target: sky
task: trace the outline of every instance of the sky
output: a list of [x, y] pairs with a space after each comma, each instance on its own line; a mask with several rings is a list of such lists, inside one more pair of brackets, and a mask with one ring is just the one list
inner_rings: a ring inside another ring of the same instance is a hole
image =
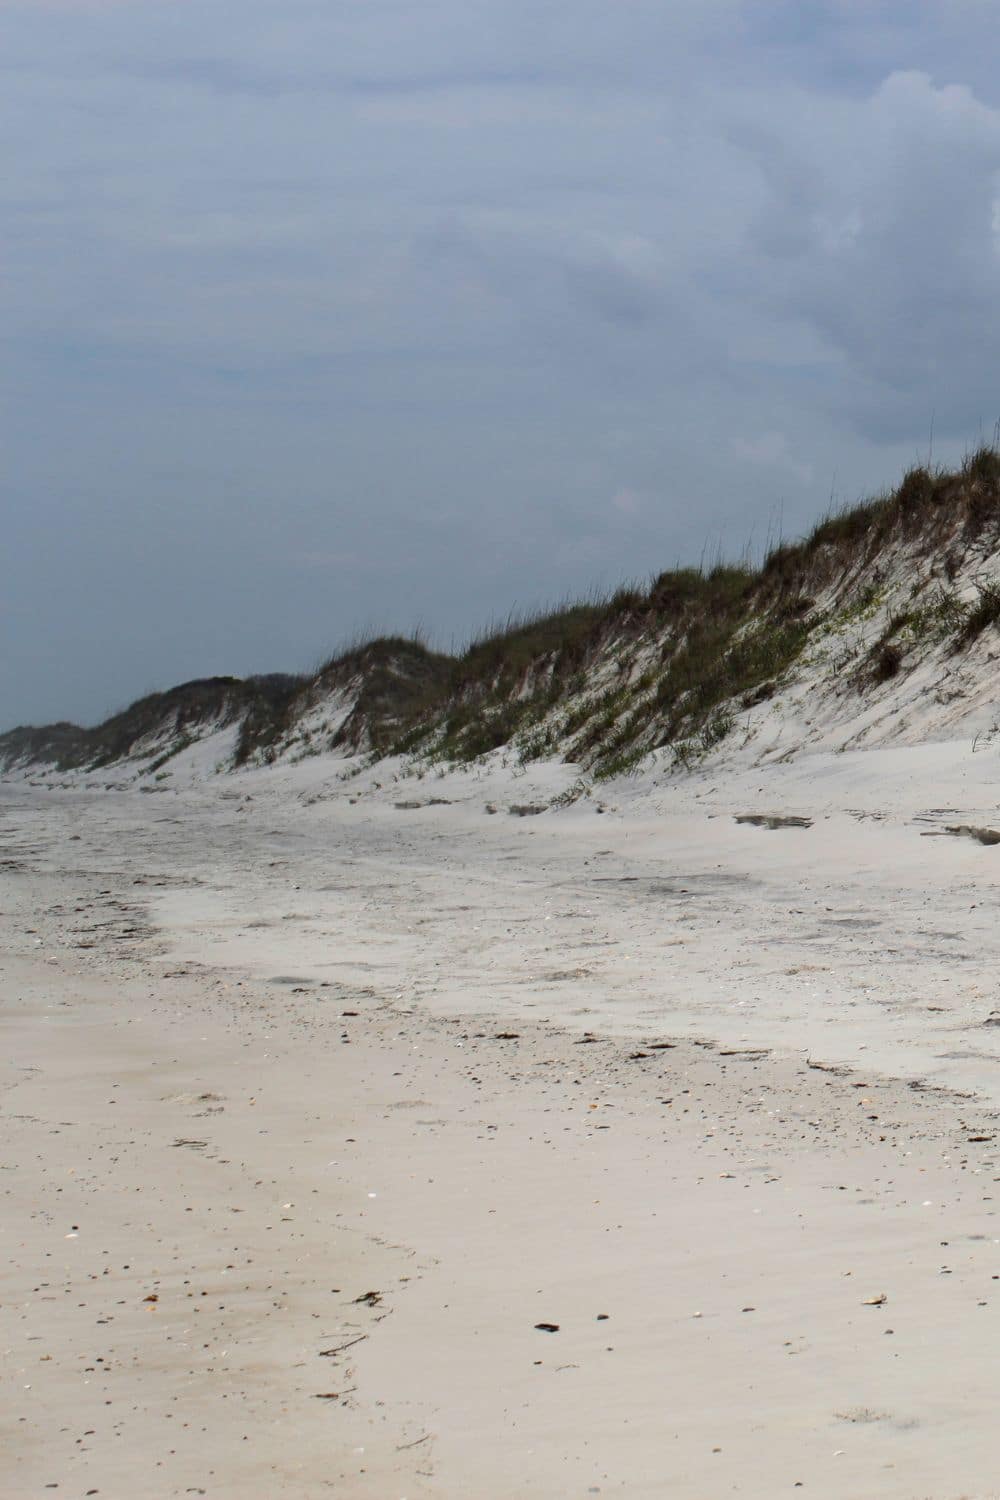
[[91, 724], [141, 694], [201, 675], [309, 669], [357, 631], [422, 632], [445, 650], [506, 615], [704, 559], [749, 557], [808, 528], [823, 512], [894, 484], [912, 462], [951, 463], [992, 434], [1000, 412], [1000, 16], [995, 0], [187, 0], [0, 0], [0, 438], [0, 727], [68, 718]]

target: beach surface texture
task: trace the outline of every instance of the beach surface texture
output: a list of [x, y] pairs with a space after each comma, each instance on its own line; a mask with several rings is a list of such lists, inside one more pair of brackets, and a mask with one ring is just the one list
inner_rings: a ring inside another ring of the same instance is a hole
[[26, 774], [0, 782], [2, 1476], [3, 1500], [199, 1496], [223, 1500], [562, 1500], [575, 1496], [982, 1500], [998, 1493], [997, 1378], [1000, 1338], [1000, 926], [1000, 755], [965, 738], [607, 784], [604, 795], [553, 806], [574, 775], [570, 767], [485, 765], [416, 777], [323, 759], [214, 777], [209, 751], [152, 787], [98, 785], [91, 776]]

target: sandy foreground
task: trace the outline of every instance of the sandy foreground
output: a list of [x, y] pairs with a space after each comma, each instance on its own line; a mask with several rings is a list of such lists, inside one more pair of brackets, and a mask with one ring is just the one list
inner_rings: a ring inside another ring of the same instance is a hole
[[[939, 747], [734, 774], [722, 788], [707, 778], [537, 817], [506, 813], [557, 787], [468, 776], [394, 786], [312, 768], [208, 781], [158, 795], [18, 783], [0, 787], [0, 1101], [3, 1496], [387, 1497], [391, 1500], [588, 1496], [984, 1497], [1000, 1494], [996, 1399], [1000, 1338], [1000, 1032], [996, 972], [1000, 850], [942, 830], [996, 818], [1000, 760]], [[772, 830], [735, 823], [734, 814], [763, 807], [811, 817], [811, 828]]]

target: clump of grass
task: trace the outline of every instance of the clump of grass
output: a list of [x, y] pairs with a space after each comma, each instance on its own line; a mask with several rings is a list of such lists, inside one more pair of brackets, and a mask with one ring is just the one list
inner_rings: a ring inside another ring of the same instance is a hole
[[817, 572], [831, 576], [871, 559], [894, 533], [908, 538], [923, 533], [930, 549], [957, 532], [968, 540], [988, 529], [1000, 530], [1000, 450], [994, 445], [984, 445], [968, 455], [958, 472], [948, 472], [921, 465], [909, 469], [895, 490], [829, 513], [803, 541], [782, 544], [769, 554], [761, 571], [761, 584], [786, 591]]
[[589, 783], [583, 778], [579, 778], [574, 784], [553, 798], [549, 805], [551, 810], [557, 810], [571, 806], [582, 798], [589, 798], [592, 794], [592, 789]]
[[517, 737], [516, 746], [519, 758], [522, 765], [542, 758], [552, 753], [557, 746], [557, 739], [553, 728], [536, 730], [526, 730]]
[[519, 727], [523, 716], [514, 705], [500, 705], [493, 709], [478, 713], [453, 714], [445, 724], [445, 739], [439, 751], [442, 758], [470, 760], [486, 754], [508, 743]]
[[927, 465], [914, 466], [906, 472], [895, 493], [895, 503], [898, 510], [904, 515], [921, 514], [934, 500], [936, 492], [936, 477]]
[[274, 760], [277, 742], [293, 721], [293, 706], [299, 701], [306, 684], [306, 679], [292, 676], [273, 676], [249, 679], [248, 684], [252, 692], [243, 717], [234, 754], [234, 765], [241, 766], [256, 754], [265, 760]]
[[[595, 701], [584, 706], [583, 712], [583, 732], [574, 739], [575, 730], [570, 727], [570, 720], [564, 727], [564, 734], [570, 737], [571, 747], [568, 758], [575, 760], [584, 760], [589, 752], [608, 738], [629, 699], [628, 690], [622, 686], [609, 690]], [[578, 716], [571, 715], [571, 722]]]
[[189, 734], [182, 736], [165, 751], [150, 763], [144, 774], [151, 774], [156, 772], [169, 761], [177, 756], [196, 742], [196, 736]]
[[872, 668], [872, 681], [877, 684], [883, 683], [892, 679], [898, 675], [903, 661], [903, 653], [899, 646], [891, 642], [884, 642], [877, 651]]
[[355, 694], [354, 707], [339, 728], [309, 750], [313, 754], [345, 744], [355, 751], [365, 748], [388, 754], [404, 725], [415, 731], [411, 750], [419, 741], [416, 709], [439, 691], [447, 676], [450, 658], [430, 650], [417, 633], [407, 637], [358, 636], [323, 662], [308, 678], [293, 679], [289, 691], [259, 699], [243, 723], [234, 761], [239, 765], [255, 756], [270, 763], [287, 742], [299, 717], [339, 688], [351, 687]]
[[[797, 656], [815, 625], [813, 598], [800, 592], [779, 602], [759, 625], [747, 627], [757, 610], [758, 577], [746, 566], [717, 565], [710, 570], [680, 569], [658, 575], [645, 592], [633, 586], [606, 598], [508, 621], [472, 643], [451, 669], [445, 703], [425, 703], [418, 722], [407, 727], [392, 747], [400, 753], [418, 748], [441, 759], [469, 760], [516, 739], [522, 755], [561, 747], [568, 758], [592, 764], [602, 776], [637, 762], [654, 743], [664, 743], [688, 731], [697, 736], [710, 723], [713, 737], [728, 731], [728, 716], [717, 712], [726, 700], [775, 681]], [[546, 717], [586, 688], [588, 669], [610, 649], [617, 653], [618, 681], [598, 696], [576, 702], [561, 720]], [[663, 636], [663, 665], [631, 666], [637, 642]]]
[[955, 637], [965, 623], [967, 610], [953, 589], [938, 584], [921, 607], [907, 613], [909, 617], [899, 629], [905, 632], [906, 637], [914, 642], [923, 640], [942, 641]]
[[470, 643], [453, 668], [453, 687], [472, 682], [517, 682], [542, 659], [551, 657], [554, 669], [565, 672], [581, 664], [594, 629], [606, 610], [599, 601], [580, 604], [570, 604], [529, 614], [513, 614], [504, 622], [496, 623]]
[[645, 757], [645, 752], [641, 749], [634, 748], [630, 750], [623, 748], [611, 750], [595, 764], [593, 773], [596, 781], [604, 781], [619, 776], [633, 773]]
[[971, 483], [992, 490], [994, 494], [1000, 493], [1000, 452], [993, 445], [982, 445], [964, 458], [961, 470], [962, 478]]
[[1000, 623], [1000, 582], [993, 580], [978, 584], [978, 599], [968, 608], [955, 640], [955, 650], [965, 649], [988, 628]]
[[669, 742], [683, 731], [688, 721], [698, 726], [725, 700], [744, 696], [785, 672], [801, 652], [817, 622], [766, 620], [756, 626], [744, 631], [739, 618], [732, 618], [698, 630], [693, 630], [662, 678], [656, 696], [666, 720], [662, 742]]
[[884, 640], [890, 640], [908, 627], [912, 626], [917, 617], [914, 611], [910, 610], [896, 611], [890, 618], [884, 633]]

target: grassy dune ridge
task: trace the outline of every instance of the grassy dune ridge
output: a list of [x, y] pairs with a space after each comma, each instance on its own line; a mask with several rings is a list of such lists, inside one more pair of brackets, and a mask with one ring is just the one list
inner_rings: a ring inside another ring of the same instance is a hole
[[526, 759], [553, 756], [580, 764], [599, 778], [627, 772], [652, 750], [669, 747], [676, 765], [688, 765], [728, 741], [742, 717], [778, 699], [797, 673], [814, 672], [817, 688], [840, 699], [886, 691], [935, 652], [941, 660], [969, 653], [1000, 619], [1000, 451], [983, 446], [954, 471], [913, 467], [894, 490], [829, 514], [803, 540], [774, 547], [760, 567], [727, 564], [665, 571], [644, 586], [633, 585], [497, 623], [454, 656], [433, 651], [419, 636], [359, 639], [308, 674], [204, 679], [147, 696], [93, 729], [67, 724], [18, 728], [0, 737], [0, 766], [102, 769], [131, 759], [153, 772], [198, 739], [226, 725], [237, 727], [231, 766], [337, 751], [465, 763], [504, 746]]

